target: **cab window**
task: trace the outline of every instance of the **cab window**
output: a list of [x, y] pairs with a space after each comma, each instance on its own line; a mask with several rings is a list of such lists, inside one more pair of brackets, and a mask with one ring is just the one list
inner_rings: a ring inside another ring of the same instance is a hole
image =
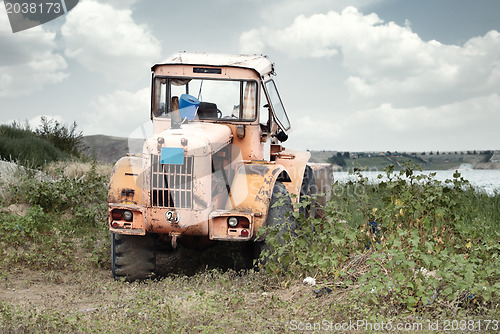
[[266, 95], [267, 95], [272, 112], [278, 124], [283, 131], [288, 131], [291, 127], [290, 122], [286, 113], [279, 94], [275, 83], [273, 80], [265, 81], [264, 87], [265, 86]]
[[154, 116], [169, 116], [169, 113], [176, 108], [181, 108], [181, 118], [183, 114], [183, 106], [187, 100], [193, 111], [190, 115], [192, 119], [209, 119], [237, 121], [252, 121], [256, 119], [257, 113], [257, 82], [249, 80], [220, 80], [188, 78], [166, 78], [158, 77], [154, 79], [153, 110]]

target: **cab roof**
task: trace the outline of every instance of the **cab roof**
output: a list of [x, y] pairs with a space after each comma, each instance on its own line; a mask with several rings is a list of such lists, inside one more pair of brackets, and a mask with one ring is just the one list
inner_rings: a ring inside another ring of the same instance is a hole
[[199, 53], [193, 53], [181, 52], [171, 56], [162, 63], [156, 64], [152, 67], [153, 72], [157, 66], [173, 64], [177, 65], [181, 64], [188, 65], [215, 66], [222, 67], [226, 66], [253, 69], [262, 77], [266, 75], [274, 73], [274, 66], [266, 56], [262, 55], [247, 55], [239, 54], [241, 55], [221, 54]]

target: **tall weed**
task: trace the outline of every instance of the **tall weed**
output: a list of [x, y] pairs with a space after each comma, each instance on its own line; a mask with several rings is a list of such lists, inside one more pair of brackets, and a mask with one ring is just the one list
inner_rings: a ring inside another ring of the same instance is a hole
[[9, 125], [0, 125], [0, 159], [12, 161], [30, 168], [40, 168], [50, 162], [68, 159], [70, 157], [81, 157], [81, 153], [83, 148], [82, 140], [83, 136], [81, 131], [76, 130], [77, 125], [74, 123], [70, 126], [62, 125], [58, 121], [52, 120], [42, 117], [40, 127], [33, 131], [28, 124], [23, 126], [15, 122]]
[[402, 171], [395, 172], [392, 166], [386, 169], [385, 175], [379, 175], [379, 183], [370, 183], [359, 170], [355, 171], [357, 179], [342, 185], [335, 183], [333, 199], [323, 209], [327, 215], [322, 219], [308, 219], [298, 210], [292, 213], [299, 227], [294, 232], [290, 229], [287, 238], [276, 239], [277, 231], [266, 230], [266, 239], [271, 245], [272, 252], [263, 255], [279, 259], [266, 262], [266, 269], [273, 273], [282, 272], [287, 277], [313, 276], [329, 286], [358, 290], [350, 296], [370, 308], [377, 308], [381, 314], [392, 315], [410, 311], [431, 312], [487, 309], [498, 303], [500, 287], [500, 268], [497, 263], [500, 250], [498, 226], [500, 215], [498, 207], [499, 195], [492, 197], [476, 192], [457, 171], [452, 179], [442, 182], [435, 179], [433, 174], [426, 175], [414, 172], [419, 168], [409, 163]]
[[23, 129], [16, 127], [5, 125], [0, 125], [0, 159], [12, 161], [31, 168], [41, 168], [45, 163], [53, 161], [67, 158], [69, 155], [51, 144], [49, 141], [39, 137], [29, 130]]
[[41, 124], [34, 132], [37, 136], [50, 142], [57, 148], [62, 151], [74, 156], [79, 156], [83, 147], [82, 140], [83, 136], [82, 132], [76, 130], [77, 126], [76, 121], [70, 126], [66, 126], [58, 122], [57, 120], [49, 119], [43, 116], [41, 119]]
[[106, 214], [106, 203], [108, 176], [96, 173], [96, 163], [81, 177], [67, 177], [61, 172], [59, 178], [39, 177], [33, 177], [33, 171], [19, 172], [17, 176], [17, 182], [2, 184], [3, 191], [0, 200], [2, 206], [7, 207], [12, 204], [30, 204], [29, 208], [25, 214], [21, 213], [0, 212], [0, 252], [3, 256], [0, 262], [0, 266], [8, 267], [21, 263], [28, 264], [33, 268], [58, 268], [62, 266], [77, 265], [72, 260], [77, 247], [84, 247], [91, 252], [91, 261], [99, 265], [104, 263], [103, 257], [104, 253], [101, 248], [105, 246], [100, 240], [107, 237]]

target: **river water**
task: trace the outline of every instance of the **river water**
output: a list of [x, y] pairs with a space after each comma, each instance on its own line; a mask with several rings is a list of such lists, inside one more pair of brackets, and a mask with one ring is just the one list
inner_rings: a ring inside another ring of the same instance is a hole
[[[473, 170], [465, 169], [463, 170], [458, 170], [462, 177], [470, 182], [476, 189], [484, 191], [492, 196], [495, 192], [500, 193], [500, 170]], [[454, 170], [440, 170], [436, 171], [423, 171], [422, 174], [436, 173], [434, 178], [440, 181], [444, 181], [447, 179], [453, 179]], [[342, 182], [350, 179], [354, 180], [356, 177], [352, 175], [349, 175], [349, 172], [334, 172], [335, 180]], [[368, 171], [361, 173], [368, 178], [369, 180], [376, 181], [379, 174], [386, 174], [382, 171]]]

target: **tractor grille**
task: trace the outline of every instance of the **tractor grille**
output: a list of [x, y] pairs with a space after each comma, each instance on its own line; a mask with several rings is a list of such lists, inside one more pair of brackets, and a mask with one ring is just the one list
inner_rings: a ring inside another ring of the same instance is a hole
[[193, 157], [184, 157], [184, 161], [182, 165], [168, 164], [161, 164], [159, 155], [151, 155], [151, 159], [152, 163], [151, 168], [151, 204], [155, 207], [186, 208], [192, 208], [193, 170]]

